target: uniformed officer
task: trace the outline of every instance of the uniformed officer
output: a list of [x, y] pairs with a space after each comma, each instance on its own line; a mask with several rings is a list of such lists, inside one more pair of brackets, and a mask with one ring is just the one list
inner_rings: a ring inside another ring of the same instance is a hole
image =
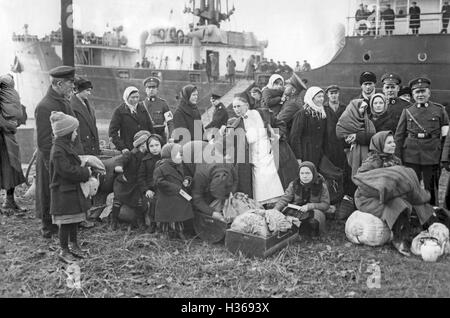
[[438, 206], [438, 190], [440, 173], [441, 143], [447, 134], [449, 126], [449, 119], [447, 113], [442, 105], [429, 101], [431, 94], [430, 88], [431, 82], [428, 78], [420, 77], [409, 82], [415, 103], [403, 110], [395, 133], [396, 153], [402, 160], [404, 165], [414, 169], [419, 179], [424, 181], [425, 189], [429, 190], [431, 195], [430, 204]]
[[143, 102], [152, 119], [155, 132], [163, 138], [163, 142], [166, 143], [167, 138], [165, 129], [167, 125], [168, 131], [168, 136], [171, 136], [173, 129], [173, 115], [169, 108], [167, 102], [163, 99], [157, 96], [160, 83], [160, 79], [156, 77], [152, 76], [147, 78], [143, 82], [147, 96]]
[[400, 98], [399, 99], [398, 94], [400, 90], [401, 79], [399, 75], [394, 73], [386, 73], [382, 76], [381, 80], [383, 87], [383, 92], [388, 102], [388, 109], [387, 111], [390, 117], [392, 118], [394, 126], [396, 127], [402, 113], [403, 109], [408, 107], [412, 104]]
[[216, 128], [219, 129], [223, 126], [226, 126], [229, 117], [224, 105], [220, 101], [221, 95], [217, 93], [212, 93], [210, 100], [211, 103], [213, 107], [215, 107], [212, 120], [206, 127], [205, 125], [205, 130]]

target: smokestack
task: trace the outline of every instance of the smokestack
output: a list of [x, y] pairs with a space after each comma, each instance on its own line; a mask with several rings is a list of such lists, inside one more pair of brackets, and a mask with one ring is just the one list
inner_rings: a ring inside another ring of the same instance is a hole
[[62, 56], [63, 64], [69, 66], [74, 66], [74, 41], [73, 18], [73, 9], [72, 0], [61, 0], [61, 22], [62, 44]]

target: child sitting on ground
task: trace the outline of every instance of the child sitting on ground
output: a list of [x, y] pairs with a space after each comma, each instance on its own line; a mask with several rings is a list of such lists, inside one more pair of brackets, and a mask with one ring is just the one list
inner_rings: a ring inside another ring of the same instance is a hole
[[145, 223], [150, 227], [149, 232], [154, 233], [156, 229], [155, 216], [155, 188], [153, 176], [156, 164], [161, 158], [162, 137], [156, 134], [150, 135], [145, 144], [148, 152], [142, 160], [138, 176], [141, 191], [147, 204], [143, 204], [146, 206]]
[[[275, 205], [274, 209], [280, 211], [285, 214], [296, 217], [302, 221], [300, 228], [300, 232], [316, 236], [325, 232], [325, 217], [324, 212], [328, 210], [330, 206], [329, 192], [324, 178], [318, 173], [314, 163], [307, 161], [303, 161], [299, 167], [299, 177], [290, 183], [284, 194]], [[292, 204], [299, 207], [288, 207], [288, 204]]]
[[187, 240], [183, 233], [184, 227], [183, 222], [193, 218], [193, 213], [191, 203], [191, 198], [188, 192], [192, 181], [192, 177], [186, 177], [181, 160], [181, 145], [171, 143], [166, 145], [162, 148], [161, 155], [162, 159], [157, 163], [154, 173], [154, 180], [156, 192], [156, 199], [155, 220], [159, 225], [162, 232], [165, 237], [176, 236], [183, 240]]
[[111, 228], [116, 231], [118, 224], [118, 219], [122, 205], [126, 205], [135, 211], [137, 225], [141, 230], [144, 226], [144, 219], [145, 209], [143, 203], [143, 198], [138, 180], [138, 172], [144, 156], [147, 151], [146, 142], [151, 133], [142, 129], [134, 135], [132, 151], [124, 153], [119, 161], [119, 165], [115, 167], [115, 172], [120, 174], [115, 178], [113, 187], [114, 195], [113, 205], [111, 217]]
[[[88, 209], [88, 202], [81, 189], [80, 182], [87, 182], [92, 173], [89, 167], [81, 167], [81, 160], [73, 148], [74, 142], [77, 136], [77, 130], [79, 123], [77, 119], [61, 112], [57, 112], [53, 111], [50, 118], [53, 133], [55, 137], [51, 150], [49, 171], [51, 180], [50, 189], [51, 198], [50, 207], [50, 211], [53, 223], [59, 225], [59, 237], [61, 249], [59, 256], [64, 262], [71, 263], [77, 260], [73, 257], [75, 256], [82, 258], [87, 255], [79, 246], [77, 240], [77, 228], [79, 223], [86, 220], [86, 212]], [[69, 250], [69, 240], [71, 245]]]

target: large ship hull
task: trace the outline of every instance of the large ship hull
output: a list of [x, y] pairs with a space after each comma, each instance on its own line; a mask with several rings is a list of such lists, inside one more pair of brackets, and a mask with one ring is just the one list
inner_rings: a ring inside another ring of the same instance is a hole
[[308, 85], [320, 86], [324, 88], [335, 83], [341, 87], [341, 101], [348, 102], [360, 93], [361, 89], [359, 82], [359, 75], [365, 71], [371, 71], [375, 73], [378, 79], [377, 88], [381, 89], [380, 78], [385, 72], [396, 72], [402, 77], [402, 85], [407, 85], [410, 80], [419, 76], [428, 76], [431, 80], [432, 100], [442, 104], [450, 102], [450, 56], [450, 36], [443, 34], [429, 34], [420, 36], [408, 35], [400, 35], [377, 37], [364, 36], [360, 37], [347, 37], [345, 45], [331, 62], [319, 68], [298, 75], [308, 80]]

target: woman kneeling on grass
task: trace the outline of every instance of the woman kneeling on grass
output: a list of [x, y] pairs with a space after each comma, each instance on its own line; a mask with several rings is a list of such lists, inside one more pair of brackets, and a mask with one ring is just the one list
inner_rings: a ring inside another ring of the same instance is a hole
[[[301, 232], [310, 234], [316, 236], [325, 232], [325, 217], [324, 212], [328, 210], [330, 206], [329, 192], [325, 180], [317, 171], [315, 166], [312, 162], [307, 161], [300, 163], [299, 177], [290, 183], [285, 193], [276, 204], [274, 209], [281, 211], [285, 214], [296, 217], [302, 221], [300, 228]], [[288, 203], [299, 207], [288, 207]]]
[[[50, 187], [51, 195], [50, 211], [53, 223], [59, 226], [59, 237], [61, 250], [59, 256], [62, 261], [69, 263], [76, 261], [75, 256], [82, 258], [87, 255], [79, 246], [77, 240], [77, 228], [79, 223], [86, 220], [86, 213], [88, 209], [88, 201], [83, 194], [80, 183], [88, 181], [92, 173], [89, 167], [81, 167], [81, 161], [73, 148], [74, 142], [77, 136], [77, 130], [79, 123], [77, 119], [61, 112], [52, 112], [50, 119], [54, 138], [50, 156], [50, 164], [49, 168], [51, 181]], [[72, 245], [69, 250], [69, 240]]]

